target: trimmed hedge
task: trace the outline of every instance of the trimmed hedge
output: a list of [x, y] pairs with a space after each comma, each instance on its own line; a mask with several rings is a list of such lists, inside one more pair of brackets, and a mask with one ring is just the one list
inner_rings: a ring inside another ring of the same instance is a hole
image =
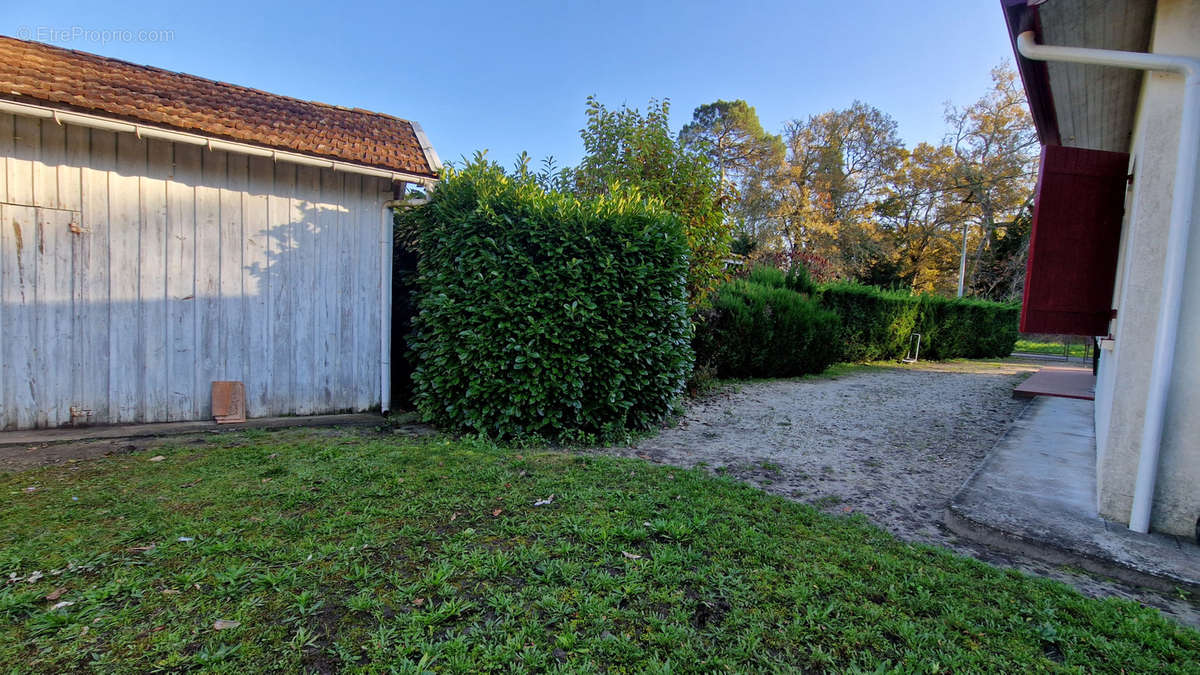
[[982, 300], [951, 299], [930, 295], [916, 295], [843, 282], [822, 286], [817, 293], [820, 304], [838, 314], [842, 321], [840, 337], [843, 361], [903, 359], [909, 348], [910, 334], [921, 333], [921, 358], [935, 360], [958, 358], [987, 358], [1006, 357], [1012, 353], [1018, 336], [1019, 307]]
[[444, 428], [499, 437], [536, 436], [548, 439], [571, 439], [648, 428], [660, 421], [682, 389], [692, 364], [686, 296], [687, 244], [680, 221], [656, 203], [647, 203], [630, 194], [585, 201], [545, 191], [532, 182], [509, 177], [494, 163], [477, 160], [442, 180], [429, 203], [407, 214], [419, 233], [420, 259], [417, 278], [417, 312], [409, 342], [415, 362], [414, 401], [423, 418]]
[[837, 315], [820, 307], [812, 300], [786, 287], [784, 275], [776, 270], [763, 269], [752, 271], [749, 279], [726, 283], [719, 288], [709, 308], [699, 314], [695, 344], [697, 363], [715, 369], [717, 377], [787, 377], [821, 372], [838, 358], [839, 351], [837, 341], [840, 326]]

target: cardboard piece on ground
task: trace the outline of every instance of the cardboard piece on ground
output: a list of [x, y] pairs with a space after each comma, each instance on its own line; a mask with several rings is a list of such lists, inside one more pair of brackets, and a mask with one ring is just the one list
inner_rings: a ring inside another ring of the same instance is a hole
[[238, 423], [246, 421], [245, 398], [245, 391], [244, 384], [239, 381], [213, 381], [212, 386], [212, 407], [214, 419], [220, 424]]

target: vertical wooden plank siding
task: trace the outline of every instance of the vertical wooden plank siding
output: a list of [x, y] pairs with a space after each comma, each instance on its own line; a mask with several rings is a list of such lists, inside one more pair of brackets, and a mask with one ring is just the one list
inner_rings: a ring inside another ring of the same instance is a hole
[[297, 212], [292, 197], [295, 190], [297, 168], [295, 164], [275, 163], [274, 168], [274, 188], [268, 200], [269, 240], [268, 244], [269, 278], [267, 291], [270, 296], [269, 340], [271, 347], [268, 414], [282, 414], [294, 412], [295, 347], [292, 320], [296, 294], [292, 271], [295, 267], [293, 248], [293, 225]]
[[109, 198], [109, 180], [116, 167], [116, 137], [114, 133], [100, 130], [89, 130], [89, 158], [82, 170], [82, 257], [75, 263], [81, 287], [82, 304], [76, 308], [77, 330], [82, 346], [83, 359], [72, 366], [84, 373], [76, 404], [93, 411], [92, 420], [98, 422], [111, 422], [115, 417], [109, 407], [110, 376], [109, 249], [110, 225]]
[[142, 403], [138, 396], [142, 367], [138, 310], [140, 270], [141, 202], [141, 178], [147, 171], [147, 143], [131, 134], [119, 133], [117, 137], [116, 170], [109, 176], [109, 212], [110, 216], [109, 251], [109, 271], [110, 351], [108, 356], [110, 412], [111, 421], [117, 423], [147, 421], [138, 414]]
[[20, 206], [6, 205], [4, 214], [5, 236], [5, 253], [4, 258], [6, 321], [4, 332], [5, 360], [10, 363], [10, 413], [14, 428], [25, 428], [34, 426], [36, 414], [37, 371], [35, 294], [37, 269], [35, 260], [37, 232], [35, 210], [32, 206]]
[[[380, 275], [386, 272], [381, 217], [385, 180], [260, 158], [23, 117], [0, 114], [0, 400], [0, 429], [51, 427], [75, 423], [116, 423], [203, 419], [211, 417], [210, 385], [213, 380], [231, 379], [246, 382], [250, 416], [304, 414], [369, 409], [380, 405], [382, 330]], [[92, 412], [72, 419], [72, 408]]]
[[368, 384], [359, 391], [359, 409], [379, 404], [380, 356], [378, 331], [381, 324], [381, 302], [379, 238], [377, 234], [382, 203], [385, 199], [385, 182], [377, 178], [365, 177], [357, 208], [361, 234], [356, 239], [359, 246], [359, 263], [363, 270], [363, 284], [355, 295], [355, 301], [362, 304], [365, 329], [363, 336], [362, 352], [359, 356], [363, 371], [361, 381]]
[[8, 195], [7, 202], [18, 205], [34, 206], [33, 191], [33, 166], [39, 154], [38, 147], [40, 140], [40, 127], [37, 119], [19, 116], [14, 116], [12, 141], [6, 164]]
[[246, 381], [247, 345], [245, 327], [245, 310], [242, 273], [244, 248], [242, 198], [246, 186], [247, 156], [234, 153], [227, 153], [227, 184], [220, 194], [221, 219], [220, 278], [221, 342], [223, 369], [224, 374], [220, 379]]
[[318, 168], [301, 165], [297, 167], [297, 180], [294, 202], [296, 220], [293, 224], [294, 245], [292, 255], [294, 264], [291, 269], [296, 301], [293, 306], [292, 329], [295, 352], [292, 368], [295, 374], [294, 397], [294, 413], [309, 414], [319, 411], [316, 381], [317, 355], [314, 338], [316, 334], [314, 305], [317, 293], [315, 268], [317, 257], [317, 217], [320, 179]]
[[59, 208], [57, 170], [60, 163], [65, 157], [65, 128], [51, 121], [35, 120], [41, 135], [35, 142], [35, 151], [33, 159], [33, 202], [35, 206], [50, 208]]
[[340, 398], [335, 396], [336, 383], [335, 376], [339, 361], [345, 360], [337, 340], [336, 306], [340, 300], [336, 292], [334, 271], [338, 261], [339, 245], [337, 228], [339, 203], [343, 197], [343, 175], [330, 169], [321, 169], [317, 239], [328, 244], [323, 246], [317, 246], [316, 313], [314, 325], [317, 329], [314, 341], [316, 350], [314, 368], [317, 374], [318, 404], [325, 409], [337, 409]]
[[[12, 154], [13, 134], [13, 115], [0, 113], [0, 336], [7, 335], [6, 300], [6, 276], [4, 267], [5, 261], [10, 255], [11, 249], [5, 245], [6, 234], [9, 224], [4, 204], [7, 200], [8, 158]], [[10, 416], [15, 414], [9, 400], [11, 393], [11, 387], [16, 386], [8, 372], [11, 367], [10, 357], [4, 340], [0, 340], [0, 431], [10, 427]], [[15, 428], [15, 418], [11, 423]]]
[[350, 197], [361, 193], [362, 176], [350, 174], [345, 176], [342, 192], [337, 201], [340, 207], [337, 211], [337, 257], [336, 278], [333, 285], [333, 291], [336, 295], [336, 306], [337, 338], [336, 342], [337, 368], [336, 390], [340, 393], [339, 407], [347, 409], [357, 408], [359, 401], [355, 395], [356, 359], [348, 358], [355, 353], [355, 299], [353, 283], [354, 271], [358, 264], [357, 256], [355, 212], [350, 205]]
[[8, 163], [13, 154], [14, 125], [14, 117], [10, 114], [0, 113], [0, 202], [8, 202]]
[[197, 355], [193, 395], [200, 404], [199, 418], [211, 418], [211, 381], [227, 379], [221, 354], [222, 328], [220, 324], [221, 306], [220, 264], [221, 248], [221, 205], [220, 190], [226, 183], [226, 156], [224, 152], [201, 150], [202, 172], [201, 181], [196, 188], [196, 259]]
[[269, 330], [272, 315], [270, 309], [270, 271], [268, 253], [270, 236], [269, 225], [268, 196], [273, 188], [274, 170], [273, 162], [269, 158], [249, 157], [247, 187], [243, 197], [244, 244], [243, 265], [241, 269], [247, 341], [246, 352], [248, 360], [246, 381], [247, 413], [252, 417], [266, 415], [269, 408], [269, 391], [272, 357]]
[[[70, 272], [71, 278], [70, 321], [67, 327], [71, 342], [68, 364], [69, 389], [67, 393], [69, 418], [71, 406], [88, 409], [79, 403], [84, 400], [82, 395], [90, 369], [78, 365], [85, 363], [85, 326], [83, 322], [85, 301], [84, 270], [81, 266], [86, 259], [86, 249], [89, 239], [82, 217], [83, 191], [83, 166], [87, 165], [90, 143], [88, 128], [73, 126], [66, 127], [66, 157], [59, 167], [59, 193], [61, 205], [70, 212], [70, 222], [67, 227], [70, 232]], [[79, 422], [86, 423], [89, 417], [82, 413]], [[68, 419], [69, 424], [75, 420]]]
[[60, 426], [71, 422], [72, 386], [71, 360], [73, 336], [72, 327], [73, 313], [72, 309], [73, 253], [72, 240], [75, 236], [70, 229], [74, 213], [59, 209], [43, 209], [38, 215], [42, 240], [39, 245], [39, 260], [45, 272], [39, 282], [39, 294], [46, 299], [37, 310], [42, 317], [43, 335], [39, 350], [44, 356], [41, 372], [45, 395], [40, 407], [45, 413], [47, 426]]
[[172, 421], [196, 419], [201, 413], [195, 394], [196, 352], [196, 204], [195, 199], [196, 185], [201, 181], [201, 147], [188, 144], [173, 144], [172, 177], [167, 184], [166, 279], [167, 419]]
[[147, 173], [140, 182], [141, 232], [139, 239], [139, 289], [137, 313], [139, 322], [139, 368], [141, 372], [138, 383], [139, 419], [144, 421], [169, 419], [167, 402], [168, 394], [167, 345], [166, 250], [168, 239], [167, 216], [167, 185], [172, 169], [172, 144], [151, 138], [147, 143], [148, 161]]

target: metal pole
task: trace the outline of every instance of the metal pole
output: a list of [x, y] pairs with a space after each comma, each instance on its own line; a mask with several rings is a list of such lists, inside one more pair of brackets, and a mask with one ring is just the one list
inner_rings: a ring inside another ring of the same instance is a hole
[[957, 297], [961, 298], [964, 294], [965, 271], [966, 267], [967, 251], [967, 238], [968, 224], [964, 221], [963, 226], [962, 245], [957, 293]]

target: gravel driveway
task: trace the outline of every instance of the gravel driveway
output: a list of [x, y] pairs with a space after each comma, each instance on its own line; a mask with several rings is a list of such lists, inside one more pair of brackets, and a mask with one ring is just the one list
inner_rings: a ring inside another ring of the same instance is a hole
[[942, 514], [951, 499], [1028, 402], [1011, 398], [1012, 387], [1044, 364], [1009, 360], [1001, 362], [923, 363], [909, 366], [856, 368], [844, 375], [821, 378], [755, 381], [694, 401], [675, 425], [631, 447], [607, 448], [603, 452], [685, 467], [698, 466], [757, 485], [766, 491], [811, 504], [833, 514], [859, 513], [905, 540], [944, 546], [991, 563], [1059, 579], [1090, 595], [1124, 597], [1157, 607], [1181, 622], [1200, 627], [1200, 609], [1187, 601], [998, 552], [960, 538], [942, 526]]

